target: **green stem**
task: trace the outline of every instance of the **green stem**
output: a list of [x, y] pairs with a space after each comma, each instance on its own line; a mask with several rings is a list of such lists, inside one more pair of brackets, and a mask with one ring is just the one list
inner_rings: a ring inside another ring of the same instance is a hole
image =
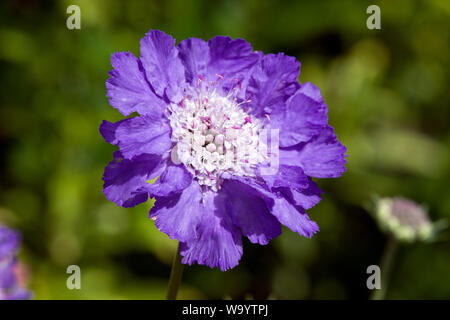
[[176, 300], [177, 293], [181, 282], [183, 270], [184, 265], [181, 262], [181, 256], [179, 252], [179, 243], [178, 245], [175, 256], [174, 257], [170, 276], [167, 295], [166, 298], [168, 300]]
[[382, 256], [380, 265], [381, 277], [381, 289], [376, 289], [372, 290], [372, 293], [370, 299], [373, 300], [381, 300], [385, 299], [391, 272], [392, 271], [393, 261], [398, 247], [398, 243], [394, 236], [389, 236]]

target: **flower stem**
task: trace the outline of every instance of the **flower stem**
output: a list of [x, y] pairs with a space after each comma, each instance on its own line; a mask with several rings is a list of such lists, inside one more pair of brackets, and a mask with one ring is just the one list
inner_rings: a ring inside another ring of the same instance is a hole
[[181, 262], [181, 256], [179, 252], [179, 243], [178, 245], [175, 256], [174, 257], [170, 276], [167, 295], [166, 298], [168, 300], [176, 300], [176, 298], [179, 286], [181, 282], [184, 265]]
[[392, 270], [393, 262], [398, 247], [398, 243], [394, 236], [389, 236], [382, 256], [380, 265], [381, 277], [381, 288], [373, 290], [370, 299], [373, 300], [381, 300], [385, 299], [386, 292], [387, 292], [390, 275]]

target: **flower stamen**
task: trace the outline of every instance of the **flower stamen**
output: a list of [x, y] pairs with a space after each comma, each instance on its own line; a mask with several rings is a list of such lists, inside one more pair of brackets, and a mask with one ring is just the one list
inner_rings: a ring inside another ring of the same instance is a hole
[[[235, 94], [234, 88], [225, 96], [218, 94], [215, 87], [208, 87], [203, 85], [205, 79], [199, 75], [196, 88], [192, 94], [187, 95], [177, 104], [171, 104], [169, 108], [170, 112], [169, 118], [172, 129], [172, 141], [176, 144], [171, 154], [178, 163], [183, 163], [201, 185], [205, 185], [217, 192], [220, 188], [220, 177], [222, 173], [227, 172], [234, 175], [241, 175], [253, 176], [255, 166], [268, 158], [261, 150], [267, 150], [260, 147], [259, 134], [263, 128], [263, 122], [246, 113], [241, 107], [246, 101], [238, 103]], [[222, 75], [216, 74], [217, 78], [216, 82], [225, 79]], [[233, 79], [240, 88], [240, 79]]]

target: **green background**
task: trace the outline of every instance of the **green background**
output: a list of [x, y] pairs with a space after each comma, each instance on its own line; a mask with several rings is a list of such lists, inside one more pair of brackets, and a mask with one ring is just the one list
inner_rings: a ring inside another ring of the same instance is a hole
[[[295, 56], [302, 64], [300, 82], [310, 81], [319, 86], [329, 108], [329, 121], [348, 150], [347, 172], [340, 179], [322, 179], [317, 183], [325, 191], [322, 202], [308, 212], [322, 230], [311, 239], [301, 238], [287, 229], [266, 247], [244, 243], [244, 254], [239, 266], [225, 273], [197, 265], [186, 268], [180, 298], [367, 299], [366, 267], [378, 262], [386, 241], [366, 209], [373, 194], [384, 196], [404, 195], [426, 205], [433, 220], [450, 217], [449, 98], [450, 2], [445, 0], [347, 1], [185, 1], [7, 1], [0, 3], [0, 220], [24, 233], [20, 256], [36, 299], [145, 299], [164, 298], [172, 258], [177, 244], [158, 231], [148, 216], [150, 202], [128, 209], [117, 207], [103, 196], [101, 175], [115, 148], [102, 140], [98, 128], [103, 119], [117, 121], [123, 117], [107, 102], [105, 84], [110, 68], [110, 55], [117, 51], [130, 51], [139, 56], [139, 41], [149, 29], [160, 29], [180, 40], [190, 37], [210, 38], [217, 35], [245, 38], [257, 50]], [[401, 248], [396, 258], [388, 299], [450, 299], [450, 252], [448, 233], [443, 233], [441, 241], [433, 244], [417, 244]], [[68, 290], [66, 269], [71, 263], [81, 267], [82, 290]], [[81, 7], [81, 30], [68, 30], [66, 9], [72, 3]], [[366, 9], [372, 3], [381, 7], [381, 30], [368, 30]]]

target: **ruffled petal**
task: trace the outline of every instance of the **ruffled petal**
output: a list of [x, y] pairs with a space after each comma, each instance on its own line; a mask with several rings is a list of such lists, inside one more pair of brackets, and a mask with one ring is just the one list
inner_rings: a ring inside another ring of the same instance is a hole
[[309, 141], [305, 143], [301, 143], [292, 147], [286, 148], [280, 148], [279, 152], [280, 156], [280, 163], [285, 165], [298, 166], [302, 168], [306, 175], [318, 178], [331, 178], [341, 176], [345, 169], [345, 165], [346, 161], [345, 157], [346, 147], [339, 142], [331, 127], [328, 126]]
[[298, 233], [303, 236], [311, 238], [313, 234], [320, 230], [316, 222], [312, 221], [303, 209], [299, 207], [296, 207], [289, 202], [285, 197], [281, 196], [273, 196], [273, 205], [271, 209], [272, 214], [277, 217], [278, 221], [282, 224], [286, 226], [293, 231]]
[[[327, 113], [327, 108], [320, 96], [320, 91], [314, 86], [308, 83], [302, 86], [294, 95], [289, 98], [284, 107], [278, 110], [274, 110], [270, 115], [270, 128], [279, 128], [279, 145], [282, 147], [287, 147], [295, 145], [299, 143], [308, 141], [314, 136], [319, 134], [327, 125], [328, 120]], [[317, 89], [320, 100], [316, 100], [309, 96], [310, 90]]]
[[301, 168], [294, 166], [285, 165], [281, 165], [275, 174], [265, 175], [263, 171], [264, 167], [258, 167], [258, 173], [265, 182], [270, 189], [285, 187], [300, 190], [309, 186], [309, 180]]
[[103, 177], [104, 184], [103, 191], [107, 199], [115, 203], [119, 206], [127, 207], [131, 207], [148, 200], [148, 194], [145, 188], [148, 180], [156, 178], [154, 171], [158, 166], [161, 160], [161, 156], [147, 154], [143, 154], [131, 159], [124, 159], [120, 152], [116, 151], [114, 154], [114, 160], [109, 163], [106, 167]]
[[247, 88], [247, 95], [251, 100], [250, 105], [255, 115], [262, 116], [266, 113], [269, 114], [274, 111], [283, 107], [287, 99], [299, 89], [298, 77], [300, 70], [300, 63], [293, 57], [287, 56], [282, 53], [276, 54], [270, 54], [263, 56], [254, 68], [250, 77]]
[[186, 169], [184, 165], [176, 165], [172, 163], [168, 163], [165, 167], [161, 169], [162, 173], [154, 183], [147, 186], [148, 193], [155, 196], [168, 196], [174, 194], [180, 193], [190, 185], [192, 180], [192, 174]]
[[191, 38], [181, 41], [178, 45], [179, 57], [184, 66], [185, 70], [185, 78], [188, 83], [193, 84], [199, 79], [199, 76], [206, 78], [207, 76], [207, 67], [209, 63], [210, 59], [209, 47], [207, 43], [201, 39], [195, 38]]
[[234, 226], [230, 217], [225, 211], [223, 206], [217, 201], [215, 192], [208, 192], [203, 195], [202, 217], [196, 227], [196, 231], [197, 237], [193, 240], [180, 243], [180, 254], [183, 256], [182, 263], [190, 265], [196, 262], [201, 265], [206, 265], [212, 268], [218, 267], [223, 271], [235, 267], [238, 263], [242, 255], [242, 236], [240, 230]]
[[197, 226], [201, 220], [204, 209], [202, 194], [200, 186], [197, 181], [192, 180], [189, 186], [178, 192], [174, 192], [170, 193], [166, 196], [155, 196], [156, 201], [150, 212], [150, 218], [154, 219], [157, 227], [160, 231], [165, 233], [172, 239], [177, 239], [180, 241], [185, 241], [198, 239]]
[[114, 69], [109, 72], [110, 78], [106, 81], [107, 93], [111, 106], [117, 108], [125, 117], [134, 112], [142, 114], [162, 114], [166, 104], [158, 97], [154, 94], [149, 84], [145, 78], [140, 61], [130, 52], [117, 52], [111, 56], [111, 63]]
[[105, 140], [109, 143], [119, 146], [121, 152], [124, 158], [129, 159], [141, 154], [154, 154], [161, 155], [171, 147], [172, 143], [170, 137], [171, 130], [170, 126], [166, 121], [158, 120], [151, 116], [139, 116], [141, 117], [129, 118], [113, 123], [104, 120], [100, 127], [100, 131]]
[[317, 225], [314, 221], [310, 220], [303, 207], [297, 206], [289, 201], [289, 195], [282, 192], [284, 190], [289, 191], [289, 188], [278, 188], [275, 190], [269, 190], [267, 185], [261, 183], [254, 178], [242, 177], [234, 177], [253, 189], [257, 190], [271, 214], [278, 220], [278, 222], [284, 225], [303, 236], [310, 237], [319, 229]]
[[304, 209], [309, 209], [316, 205], [316, 204], [320, 202], [321, 198], [322, 190], [320, 190], [315, 182], [310, 178], [308, 178], [308, 185], [300, 190], [293, 189], [281, 188], [282, 192], [289, 201], [296, 206], [299, 206]]
[[219, 80], [219, 85], [224, 91], [226, 93], [233, 88], [237, 90], [237, 95], [244, 92], [246, 88], [248, 79], [252, 69], [259, 59], [258, 53], [253, 52], [251, 45], [243, 39], [236, 39], [234, 40], [229, 37], [223, 36], [216, 36], [208, 41], [208, 45], [210, 50], [210, 61], [208, 65], [208, 80]]
[[145, 75], [158, 96], [163, 97], [165, 94], [171, 101], [178, 102], [182, 97], [182, 93], [181, 88], [184, 81], [184, 76], [185, 70], [178, 56], [178, 51], [175, 45], [175, 39], [161, 31], [157, 30], [150, 30], [140, 42], [140, 59], [145, 70]]
[[234, 75], [242, 73], [244, 71], [249, 71], [252, 66], [258, 61], [258, 54], [253, 52], [251, 45], [243, 39], [236, 39], [234, 40], [229, 37], [223, 36], [216, 36], [208, 41], [208, 45], [210, 49], [210, 61], [208, 67], [208, 72], [214, 75], [217, 73], [224, 75]]
[[277, 220], [270, 212], [264, 198], [267, 196], [248, 184], [249, 179], [238, 177], [231, 177], [230, 175], [229, 179], [225, 179], [218, 194], [218, 202], [225, 207], [226, 211], [230, 216], [234, 224], [240, 228], [243, 235], [247, 237], [252, 243], [256, 243], [264, 245], [268, 243], [271, 239], [281, 234], [281, 225]]
[[320, 103], [324, 103], [324, 101], [319, 88], [313, 84], [309, 82], [307, 82], [302, 84], [297, 92], [302, 93], [316, 102]]

